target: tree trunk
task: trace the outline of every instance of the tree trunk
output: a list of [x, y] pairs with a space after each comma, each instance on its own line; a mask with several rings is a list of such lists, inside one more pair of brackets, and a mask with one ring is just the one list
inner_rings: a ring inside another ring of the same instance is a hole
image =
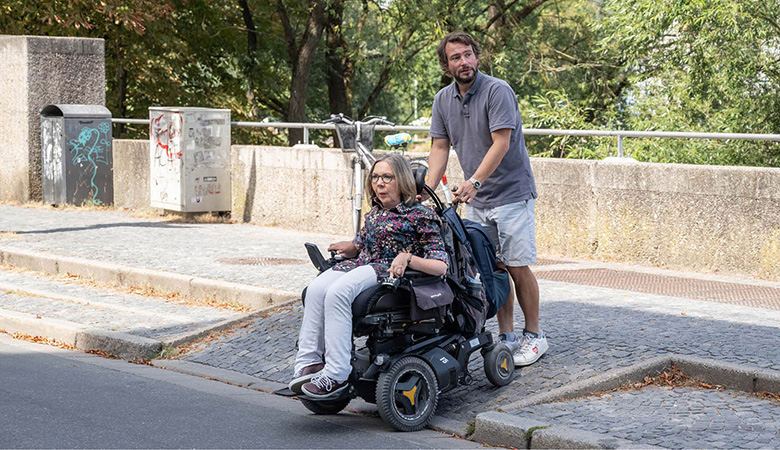
[[255, 91], [254, 77], [256, 72], [255, 56], [258, 49], [257, 41], [256, 28], [251, 10], [250, 9], [247, 0], [239, 0], [247, 35], [247, 61], [243, 68], [244, 75], [246, 84], [245, 89], [245, 93], [250, 110], [249, 117], [259, 117], [259, 109]]
[[[294, 36], [282, 0], [278, 0], [277, 3], [283, 26], [285, 30], [287, 46], [292, 68], [292, 77], [290, 91], [290, 104], [287, 116], [287, 122], [302, 122], [306, 120], [305, 108], [309, 74], [314, 58], [315, 52], [324, 28], [325, 6], [326, 0], [310, 1], [310, 11], [303, 36], [297, 49]], [[289, 129], [289, 144], [293, 145], [303, 142], [303, 129]]]
[[342, 113], [351, 117], [351, 99], [349, 95], [349, 89], [351, 78], [351, 68], [353, 64], [348, 53], [347, 45], [342, 31], [342, 27], [344, 7], [343, 0], [335, 0], [327, 14], [327, 34], [326, 38], [327, 48], [326, 56], [327, 64], [327, 84], [328, 88], [330, 112], [334, 114]]
[[[342, 31], [344, 5], [342, 0], [336, 0], [328, 11], [326, 21], [326, 41], [327, 49], [326, 54], [327, 68], [326, 81], [328, 88], [330, 114], [337, 114], [342, 113], [351, 117], [352, 111], [350, 90], [352, 69], [354, 63], [350, 57], [347, 44]], [[341, 147], [336, 131], [332, 133], [335, 148]]]

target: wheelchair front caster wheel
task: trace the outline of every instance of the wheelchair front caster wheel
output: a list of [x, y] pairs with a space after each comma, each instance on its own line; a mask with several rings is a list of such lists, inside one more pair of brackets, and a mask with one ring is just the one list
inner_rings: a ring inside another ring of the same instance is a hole
[[438, 384], [434, 372], [426, 361], [416, 356], [407, 356], [395, 362], [388, 371], [381, 373], [378, 380], [376, 390], [377, 404], [381, 418], [399, 431], [418, 431], [427, 425], [436, 409], [438, 398]]
[[513, 355], [507, 346], [500, 342], [484, 355], [484, 367], [487, 378], [492, 384], [498, 387], [507, 385], [513, 378], [515, 370]]
[[331, 415], [336, 414], [343, 410], [348, 405], [351, 400], [350, 398], [334, 400], [314, 401], [302, 398], [300, 400], [305, 407], [315, 414], [320, 415]]

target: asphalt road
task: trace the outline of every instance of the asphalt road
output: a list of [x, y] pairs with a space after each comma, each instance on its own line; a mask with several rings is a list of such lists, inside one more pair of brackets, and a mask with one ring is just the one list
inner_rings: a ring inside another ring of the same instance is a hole
[[295, 400], [151, 367], [12, 339], [0, 333], [0, 448], [374, 448], [481, 448], [481, 445], [429, 430], [412, 433], [395, 432], [378, 418], [345, 413], [334, 416], [314, 416]]

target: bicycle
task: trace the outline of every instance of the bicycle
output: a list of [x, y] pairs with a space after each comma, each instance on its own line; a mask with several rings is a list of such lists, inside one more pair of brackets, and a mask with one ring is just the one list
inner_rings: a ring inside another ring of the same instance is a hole
[[[363, 171], [370, 169], [377, 159], [373, 154], [374, 127], [378, 124], [394, 126], [395, 124], [380, 116], [369, 116], [360, 121], [356, 121], [343, 114], [331, 114], [330, 119], [326, 119], [322, 123], [334, 123], [342, 150], [355, 150], [357, 154], [352, 160], [353, 174], [352, 180], [351, 197], [353, 208], [353, 230], [356, 234], [360, 229], [362, 217], [363, 187]], [[391, 139], [388, 143], [388, 138], [399, 135], [388, 136], [385, 141], [394, 149], [405, 148], [412, 139], [407, 133], [408, 138], [399, 139], [397, 143]], [[444, 175], [440, 184], [440, 189], [447, 204], [452, 204], [452, 196]], [[421, 167], [428, 169], [427, 159], [423, 158], [415, 158], [410, 160], [413, 169]]]

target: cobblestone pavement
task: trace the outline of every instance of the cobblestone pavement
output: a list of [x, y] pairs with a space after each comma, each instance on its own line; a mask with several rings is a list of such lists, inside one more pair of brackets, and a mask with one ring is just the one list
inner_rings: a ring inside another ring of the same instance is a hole
[[[441, 396], [437, 414], [462, 421], [472, 421], [477, 413], [496, 409], [532, 394], [557, 388], [573, 381], [589, 378], [610, 369], [628, 366], [650, 357], [673, 353], [705, 357], [780, 371], [780, 312], [739, 306], [590, 287], [586, 289], [576, 285], [540, 280], [542, 325], [550, 341], [549, 352], [535, 364], [520, 370], [515, 380], [507, 387], [495, 388], [485, 378], [480, 355], [476, 354], [469, 365], [474, 377], [473, 385], [459, 387]], [[187, 355], [184, 359], [250, 374], [273, 381], [286, 382], [290, 376], [302, 307], [297, 305], [283, 308], [265, 317], [256, 319], [253, 324], [237, 333]], [[487, 327], [497, 333], [495, 320], [491, 320]], [[516, 323], [522, 323], [520, 309], [516, 308]]]
[[[545, 279], [541, 272], [583, 271], [594, 268], [606, 268], [729, 282], [736, 282], [731, 278], [589, 262], [550, 260], [533, 268], [540, 276], [542, 326], [551, 341], [548, 353], [532, 366], [520, 370], [511, 385], [497, 389], [487, 382], [478, 353], [469, 364], [475, 382], [442, 395], [437, 414], [460, 421], [472, 421], [477, 413], [496, 409], [535, 393], [546, 391], [651, 357], [670, 353], [699, 356], [780, 371], [780, 310], [662, 295], [658, 291], [638, 292]], [[123, 211], [61, 211], [0, 205], [0, 248], [31, 250], [299, 292], [317, 273], [307, 261], [303, 242], [314, 242], [324, 248], [330, 242], [348, 237], [335, 235], [307, 233], [251, 225], [174, 223], [153, 219], [138, 219]], [[0, 307], [93, 324], [156, 338], [188, 327], [180, 317], [195, 313], [193, 320], [203, 324], [216, 319], [226, 311], [208, 312], [146, 298], [63, 285], [48, 285], [40, 279], [0, 270]], [[286, 382], [291, 371], [302, 308], [298, 303], [254, 319], [249, 326], [206, 343], [185, 355], [184, 359], [249, 374], [277, 382]], [[761, 444], [760, 438], [743, 439], [743, 414], [719, 412], [725, 418], [718, 432], [728, 446]], [[245, 266], [217, 262], [231, 258], [300, 258], [301, 264]], [[751, 280], [735, 280], [746, 285], [780, 288], [780, 284]], [[663, 402], [661, 388], [640, 395], [653, 397], [648, 402]], [[684, 437], [682, 447], [699, 446], [696, 436]], [[777, 421], [776, 413], [760, 415], [758, 419]], [[521, 308], [515, 307], [516, 323], [522, 325]], [[57, 295], [81, 300], [60, 302]], [[487, 328], [496, 333], [496, 322], [492, 319]], [[28, 294], [44, 290], [58, 295]], [[686, 401], [686, 408], [694, 408], [696, 401]], [[618, 408], [620, 396], [611, 407]]]
[[679, 388], [647, 387], [640, 390], [619, 391], [598, 396], [533, 406], [531, 410], [513, 412], [518, 416], [535, 419], [549, 424], [563, 425], [610, 435], [644, 444], [677, 449], [685, 448], [742, 449], [780, 448], [780, 401], [765, 400], [753, 395], [731, 390], [720, 391], [687, 387]]
[[105, 330], [121, 332], [161, 340], [167, 339], [230, 319], [236, 319], [246, 314], [220, 308], [172, 303], [161, 298], [121, 293], [62, 281], [52, 277], [13, 270], [0, 266], [0, 309], [37, 315], [46, 318], [60, 319]]
[[[0, 247], [10, 249], [33, 250], [59, 255], [85, 258], [136, 267], [161, 270], [195, 276], [300, 292], [317, 273], [308, 258], [303, 243], [312, 241], [323, 250], [332, 242], [349, 238], [345, 236], [302, 232], [243, 224], [209, 224], [168, 222], [158, 219], [137, 219], [125, 211], [62, 211], [40, 208], [27, 208], [0, 204]], [[257, 257], [299, 259], [300, 264], [270, 265], [236, 265], [217, 262], [224, 259]]]

